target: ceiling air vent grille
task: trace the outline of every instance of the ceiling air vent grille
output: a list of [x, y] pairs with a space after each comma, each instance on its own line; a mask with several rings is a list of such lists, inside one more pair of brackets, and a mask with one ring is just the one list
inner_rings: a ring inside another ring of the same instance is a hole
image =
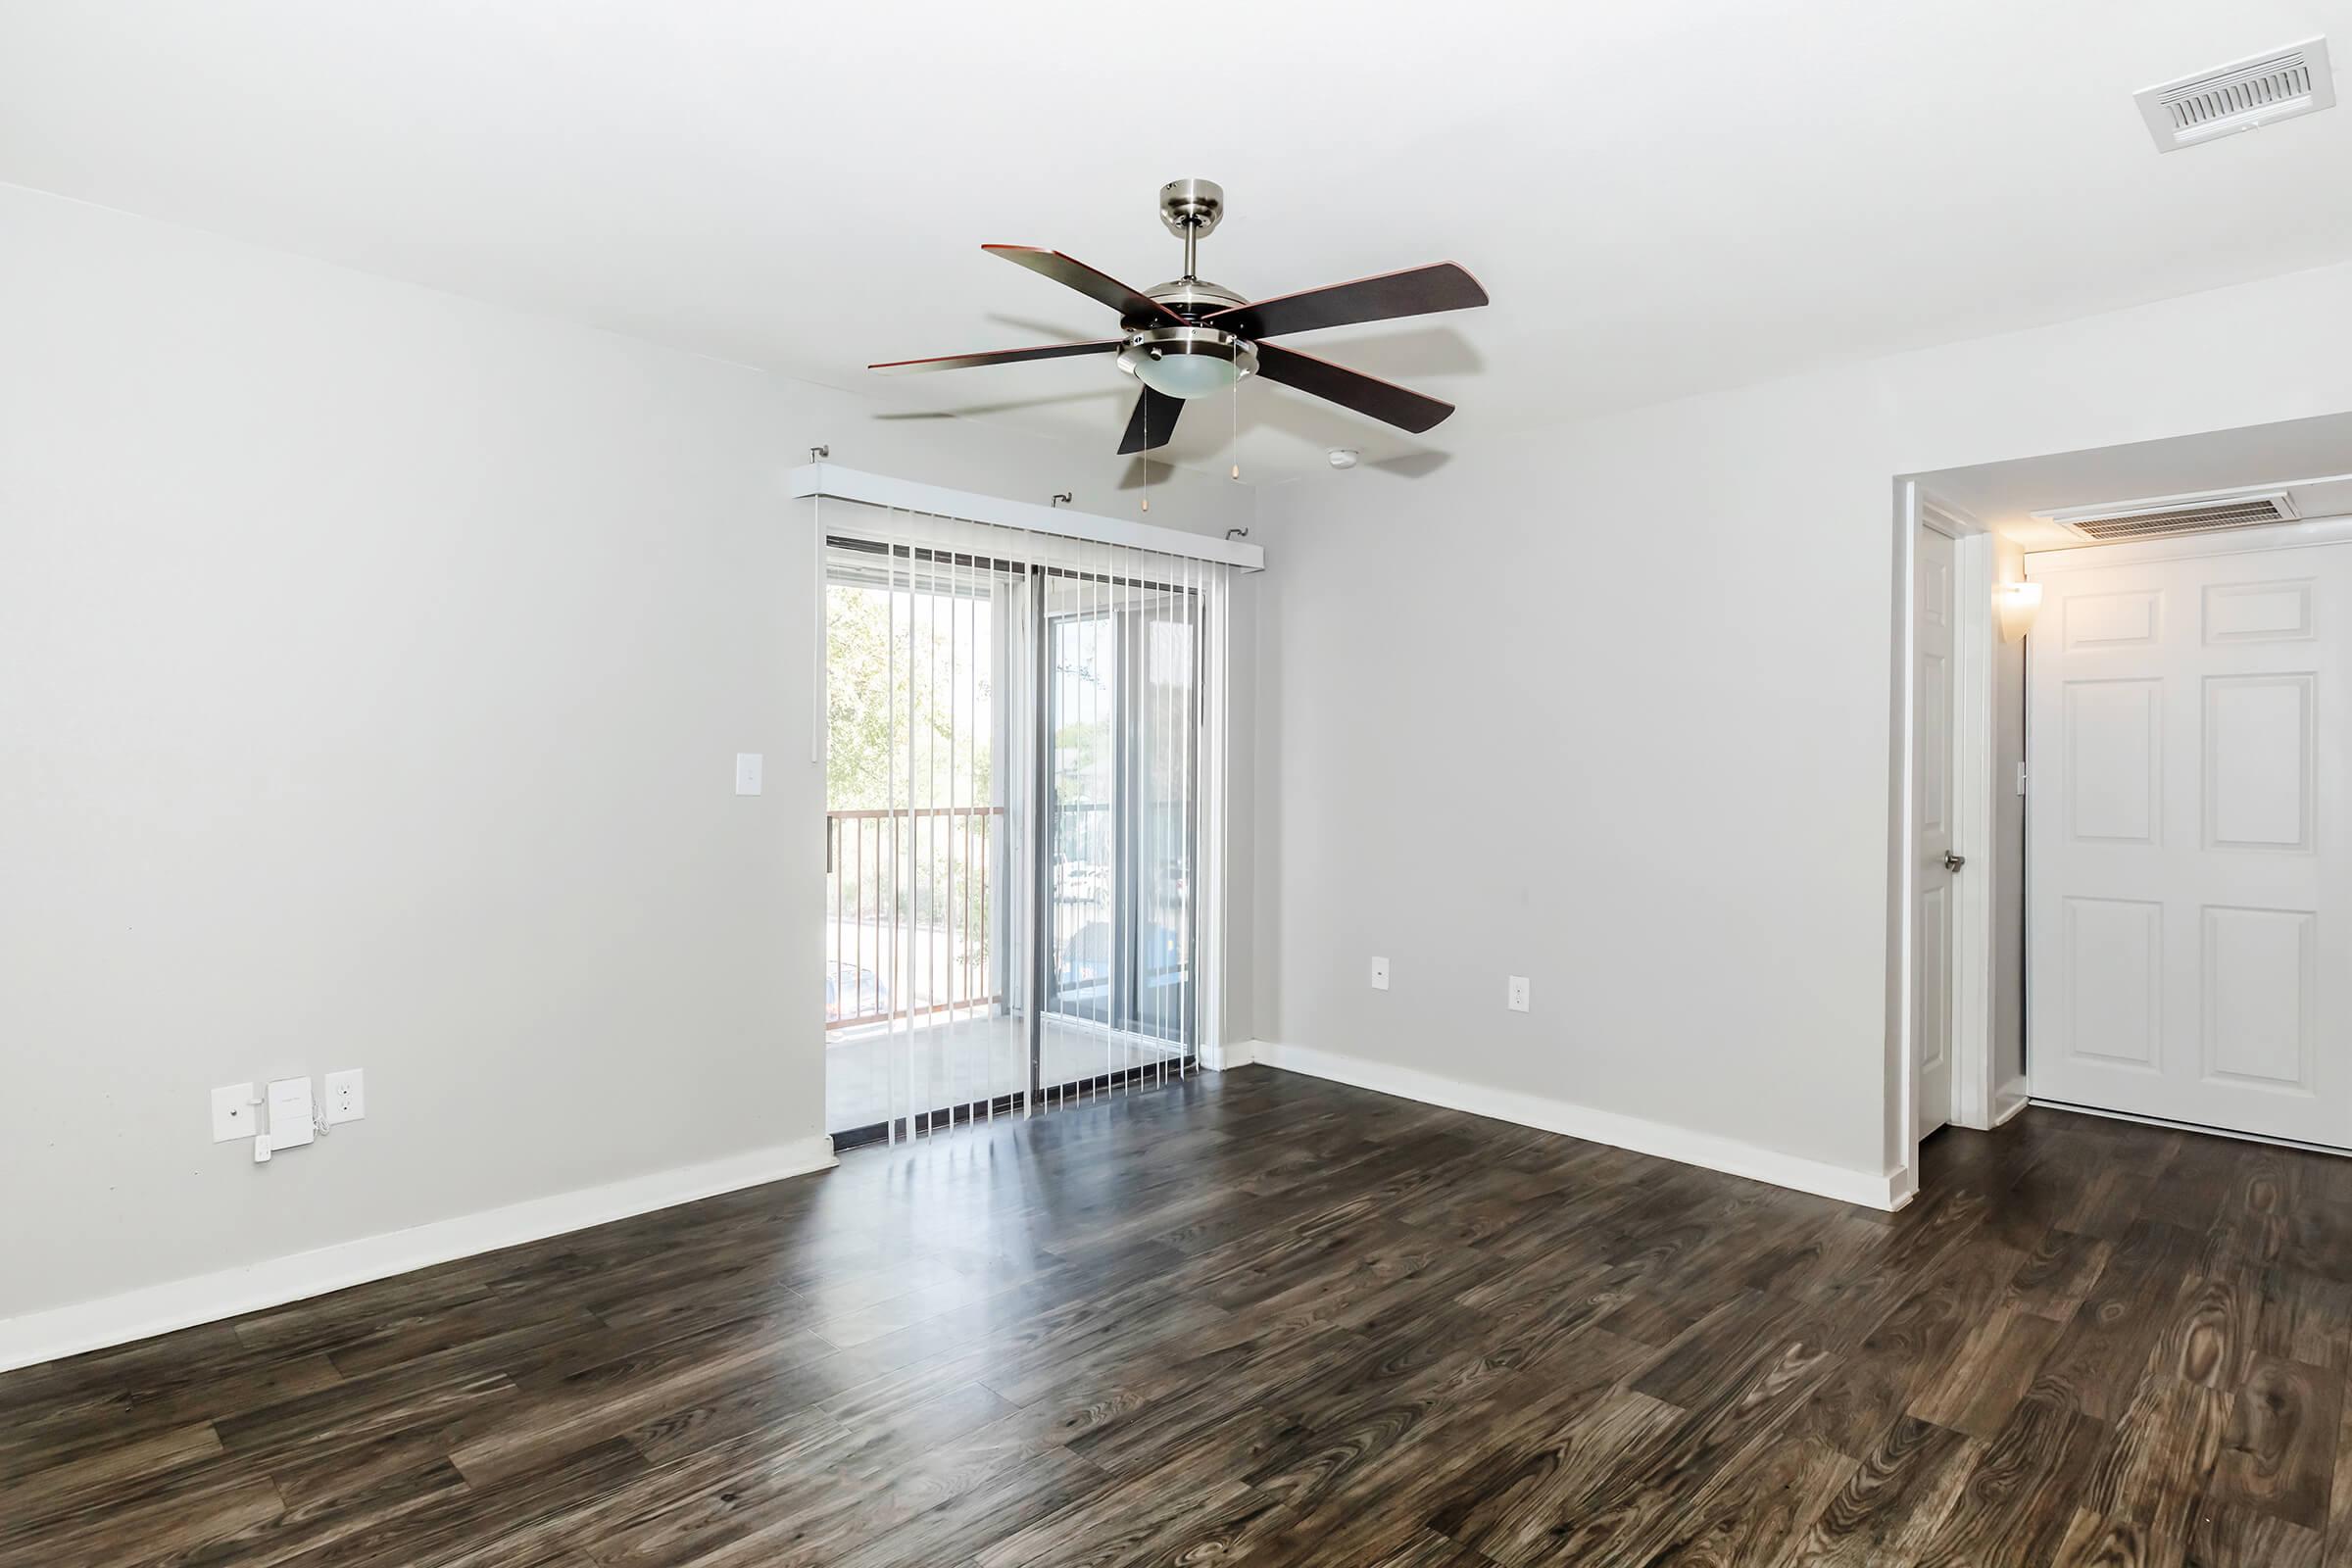
[[2216, 531], [2297, 520], [2298, 513], [2285, 491], [2260, 494], [2076, 509], [2035, 514], [2089, 540], [2109, 542]]
[[2177, 80], [2143, 89], [2134, 96], [2160, 151], [2168, 152], [2332, 106], [2334, 97], [2325, 38], [2314, 39]]

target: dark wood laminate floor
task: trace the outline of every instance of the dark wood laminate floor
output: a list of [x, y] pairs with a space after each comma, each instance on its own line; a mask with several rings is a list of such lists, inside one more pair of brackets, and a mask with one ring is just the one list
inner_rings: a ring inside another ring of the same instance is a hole
[[1930, 1145], [1924, 1198], [1890, 1217], [1633, 1154], [1255, 1068], [915, 1148], [856, 1152], [838, 1169], [0, 1379], [0, 1564], [185, 1564], [1017, 1568], [1017, 1564], [1328, 1564], [1361, 1568], [2134, 1564], [2313, 1568], [2351, 1565], [2352, 1162], [2036, 1110], [1996, 1134], [1944, 1133]]

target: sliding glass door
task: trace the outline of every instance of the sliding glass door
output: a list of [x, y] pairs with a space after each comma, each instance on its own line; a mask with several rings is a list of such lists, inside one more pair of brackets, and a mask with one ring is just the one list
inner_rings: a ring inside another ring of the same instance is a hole
[[1200, 1013], [1198, 998], [1206, 569], [1197, 562], [1041, 543], [1017, 533], [968, 549], [924, 542], [830, 536], [825, 550], [828, 1127], [839, 1143], [902, 1136], [1036, 1109], [1183, 1072], [1195, 1064]]
[[1195, 1046], [1193, 989], [1198, 833], [1198, 590], [1152, 574], [1041, 572], [1047, 664], [1044, 717], [1048, 960], [1042, 989], [1049, 1024], [1040, 1060], [1041, 1087], [1061, 1088], [1182, 1064]]

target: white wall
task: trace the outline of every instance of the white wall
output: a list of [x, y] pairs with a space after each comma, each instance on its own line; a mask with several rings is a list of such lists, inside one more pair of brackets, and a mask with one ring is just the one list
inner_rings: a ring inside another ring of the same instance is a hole
[[[1886, 511], [1890, 471], [1823, 465], [1818, 454], [1847, 441], [1886, 447], [1885, 417], [1855, 386], [1814, 381], [1798, 396], [1683, 405], [1473, 448], [1422, 480], [1282, 486], [1266, 492], [1261, 676], [1282, 721], [1258, 740], [1272, 802], [1259, 801], [1259, 834], [1280, 837], [1271, 868], [1278, 992], [1260, 1004], [1260, 1036], [1724, 1137], [1855, 1169], [1877, 1165], [1881, 1086], [1877, 1071], [1790, 1072], [1790, 1054], [1841, 1042], [1852, 1054], [1881, 1036], [1883, 930], [1870, 907], [1885, 880]], [[1854, 607], [1876, 612], [1879, 646], [1858, 659]], [[1504, 1010], [1508, 974], [1532, 977], [1533, 1011]], [[1391, 958], [1391, 990], [1367, 988], [1365, 958]]]
[[[2352, 267], [2340, 267], [1560, 427], [1457, 439], [1451, 460], [1416, 478], [1372, 468], [1264, 492], [1259, 763], [1258, 1034], [1378, 1081], [1412, 1072], [1452, 1081], [1483, 1104], [1497, 1093], [1749, 1146], [1763, 1155], [1879, 1180], [1905, 1163], [1886, 1002], [1895, 475], [1944, 466], [2352, 409]], [[2248, 343], [2293, 343], [2256, 377], [2180, 373], [2228, 362]], [[1503, 1010], [1507, 973], [1533, 977], [1534, 1011]], [[1370, 991], [1364, 961], [1390, 956], [1394, 989]]]
[[[1020, 439], [957, 420], [891, 417], [861, 399], [27, 192], [0, 187], [0, 1319], [567, 1191], [821, 1136], [820, 774], [808, 761], [813, 558], [780, 479], [818, 441], [840, 462], [946, 484], [1123, 512], [1125, 459]], [[212, 1085], [353, 1065], [368, 1072], [368, 1119], [257, 1168], [246, 1145], [208, 1142]], [[1189, 473], [1154, 483], [1152, 521], [1218, 533], [1251, 510], [1242, 488]], [[766, 794], [731, 794], [735, 752], [767, 754]]]
[[[840, 461], [937, 482], [1122, 511], [1120, 460], [952, 420], [891, 418], [863, 400], [18, 190], [0, 193], [0, 1318], [810, 1137], [821, 1128], [816, 977], [819, 778], [808, 764], [810, 553], [781, 522], [780, 476], [822, 440]], [[1236, 671], [1243, 749], [1230, 1031], [1728, 1140], [1874, 1178], [1904, 1157], [1889, 1124], [1884, 1002], [1894, 473], [2352, 409], [2352, 267], [1551, 429], [1459, 438], [1450, 461], [1413, 479], [1375, 467], [1278, 488], [1259, 508], [1255, 671]], [[357, 1064], [369, 1070], [369, 1119], [261, 1169], [204, 1133], [212, 1084]], [[1155, 488], [1152, 520], [1216, 532], [1248, 515], [1247, 492], [1185, 474]], [[2304, 347], [2256, 377], [2175, 373], [2281, 339]], [[739, 749], [769, 755], [767, 795], [733, 798], [727, 764]], [[1535, 977], [1535, 1012], [1501, 1009], [1504, 973]], [[1394, 959], [1395, 990], [1364, 987], [1372, 953]]]

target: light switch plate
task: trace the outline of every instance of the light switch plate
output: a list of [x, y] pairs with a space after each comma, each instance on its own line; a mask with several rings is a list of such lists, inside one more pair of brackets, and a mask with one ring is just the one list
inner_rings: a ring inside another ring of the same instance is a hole
[[216, 1088], [212, 1092], [212, 1124], [213, 1142], [220, 1143], [252, 1137], [259, 1129], [252, 1083], [245, 1083]]
[[365, 1118], [366, 1111], [364, 1071], [354, 1068], [325, 1074], [323, 1081], [323, 1119], [329, 1126]]
[[735, 793], [740, 796], [757, 796], [761, 793], [763, 778], [763, 754], [737, 754], [735, 760]]
[[280, 1151], [309, 1144], [314, 1140], [312, 1081], [305, 1077], [271, 1081], [268, 1087], [268, 1104], [270, 1115], [269, 1136], [270, 1149]]
[[1384, 957], [1375, 956], [1371, 961], [1371, 988], [1386, 991], [1390, 985], [1389, 961]]
[[1507, 978], [1506, 1004], [1510, 1010], [1525, 1012], [1530, 1010], [1530, 983], [1527, 977], [1512, 976]]

